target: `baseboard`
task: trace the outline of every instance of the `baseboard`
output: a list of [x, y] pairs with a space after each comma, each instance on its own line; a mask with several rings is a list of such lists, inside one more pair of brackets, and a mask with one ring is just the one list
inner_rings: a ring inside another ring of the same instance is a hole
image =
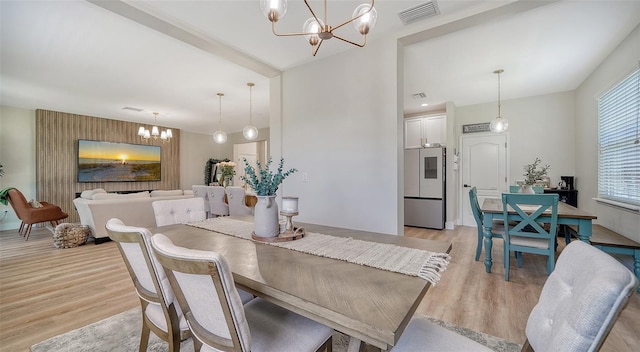
[[96, 245], [99, 244], [112, 241], [109, 237], [102, 237], [100, 238], [95, 238], [95, 243]]

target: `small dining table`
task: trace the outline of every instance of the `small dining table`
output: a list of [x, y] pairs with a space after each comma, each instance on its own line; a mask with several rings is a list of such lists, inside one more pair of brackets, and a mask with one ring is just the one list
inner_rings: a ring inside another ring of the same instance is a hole
[[[261, 298], [328, 326], [349, 336], [348, 351], [358, 351], [364, 342], [388, 351], [397, 342], [431, 285], [426, 279], [310, 254], [232, 236], [192, 226], [179, 224], [155, 228], [153, 233], [162, 233], [169, 237], [176, 245], [193, 249], [217, 251], [223, 255], [228, 262], [237, 286]], [[419, 239], [309, 224], [295, 223], [306, 231], [341, 237], [351, 237], [357, 239], [449, 254], [452, 247], [450, 242]], [[229, 217], [239, 219], [252, 219], [252, 217]]]
[[[483, 202], [481, 209], [483, 216], [483, 232], [485, 252], [485, 259], [484, 261], [486, 272], [490, 274], [492, 265], [492, 230], [493, 220], [504, 220], [503, 207], [502, 199], [490, 198], [486, 198]], [[577, 233], [580, 240], [588, 243], [592, 233], [592, 220], [596, 219], [596, 216], [563, 202], [558, 202], [558, 217], [557, 224], [568, 225], [575, 225], [578, 229]], [[543, 222], [551, 217], [543, 214], [539, 219]], [[516, 215], [516, 222], [518, 217], [516, 211], [510, 210], [508, 215]]]

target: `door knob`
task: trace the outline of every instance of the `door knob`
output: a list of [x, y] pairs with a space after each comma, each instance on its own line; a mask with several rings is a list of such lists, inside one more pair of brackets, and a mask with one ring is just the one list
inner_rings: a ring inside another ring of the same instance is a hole
[[463, 187], [467, 187], [467, 188], [472, 186], [465, 184], [463, 184]]

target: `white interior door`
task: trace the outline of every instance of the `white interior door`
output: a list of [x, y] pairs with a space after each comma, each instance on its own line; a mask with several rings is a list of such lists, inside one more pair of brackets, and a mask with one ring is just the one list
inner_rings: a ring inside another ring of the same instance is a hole
[[478, 194], [478, 199], [480, 206], [485, 198], [499, 198], [502, 192], [507, 190], [508, 181], [507, 177], [508, 159], [508, 134], [486, 134], [462, 135], [461, 142], [462, 175], [461, 179], [462, 185], [461, 199], [462, 209], [462, 224], [465, 226], [476, 226], [475, 220], [471, 211], [468, 193], [472, 187], [476, 187]]
[[243, 159], [246, 159], [250, 165], [256, 168], [256, 164], [258, 151], [256, 142], [249, 142], [251, 143], [234, 144], [233, 149], [233, 159], [236, 164], [236, 174], [233, 181], [235, 186], [243, 186], [244, 182], [239, 177], [245, 175], [245, 165]]

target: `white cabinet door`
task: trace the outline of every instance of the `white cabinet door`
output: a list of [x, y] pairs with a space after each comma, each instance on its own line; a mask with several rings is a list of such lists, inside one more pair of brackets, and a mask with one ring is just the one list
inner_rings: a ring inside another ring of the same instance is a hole
[[416, 119], [409, 119], [405, 120], [404, 133], [405, 145], [405, 149], [418, 148], [422, 148], [423, 131], [422, 118], [418, 118]]
[[437, 143], [445, 145], [446, 121], [445, 117], [438, 117], [434, 118], [423, 118], [423, 138], [425, 139], [425, 143]]

